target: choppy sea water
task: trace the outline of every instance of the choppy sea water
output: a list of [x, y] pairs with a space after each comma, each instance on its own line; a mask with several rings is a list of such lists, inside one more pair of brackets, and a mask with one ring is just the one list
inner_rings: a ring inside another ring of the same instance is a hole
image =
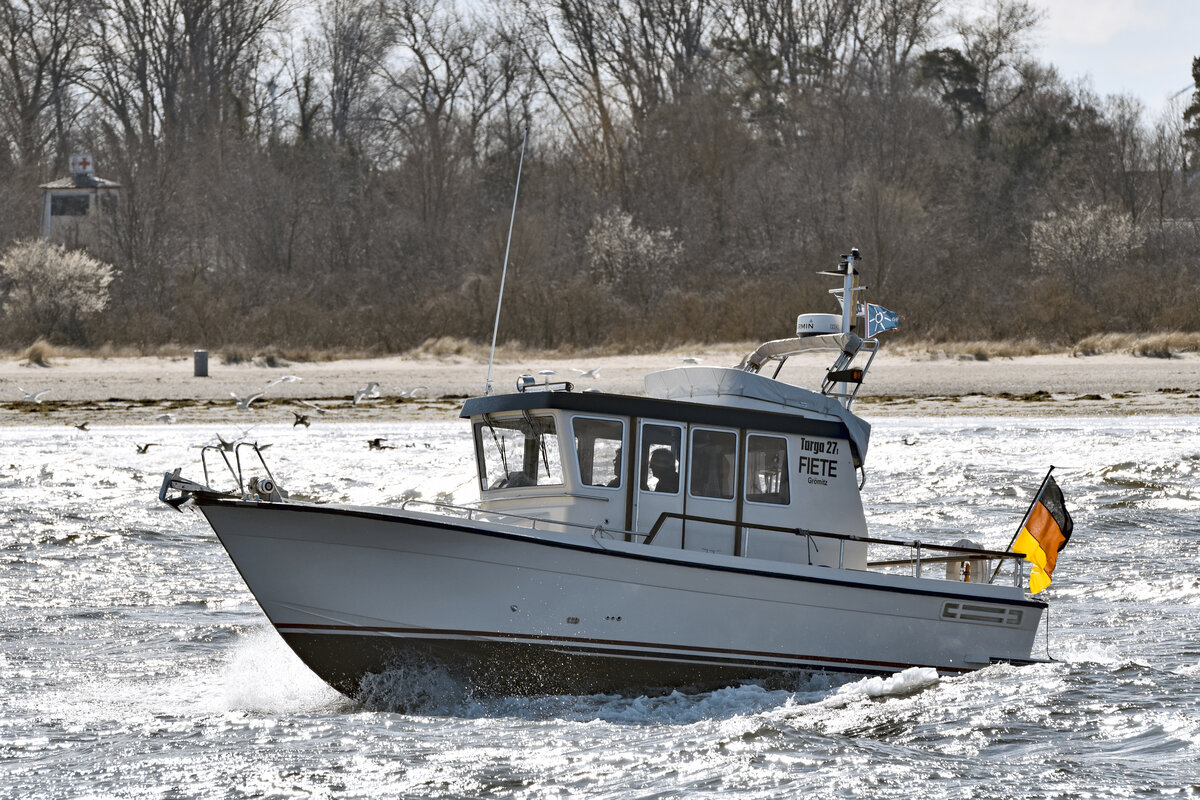
[[[847, 682], [817, 676], [794, 691], [769, 691], [750, 685], [701, 694], [659, 697], [563, 696], [484, 700], [432, 673], [383, 675], [360, 699], [345, 699], [308, 672], [274, 634], [204, 521], [194, 513], [178, 514], [155, 499], [163, 471], [183, 465], [185, 475], [199, 476], [197, 445], [215, 441], [216, 427], [0, 430], [0, 798], [748, 797], [978, 798], [1196, 796], [1200, 786], [1200, 418], [1045, 418], [877, 419], [864, 492], [874, 535], [951, 542], [965, 535], [987, 546], [1003, 548], [1051, 462], [1075, 519], [1075, 533], [1054, 574], [1048, 635], [1039, 634], [1038, 650], [1059, 662], [1020, 668], [997, 666], [956, 678], [922, 670]], [[309, 430], [262, 426], [253, 430], [281, 484], [296, 493], [349, 503], [394, 503], [408, 497], [474, 499], [471, 454], [464, 424], [316, 425]], [[394, 450], [368, 451], [366, 439], [386, 435]], [[135, 444], [157, 442], [143, 455]]]

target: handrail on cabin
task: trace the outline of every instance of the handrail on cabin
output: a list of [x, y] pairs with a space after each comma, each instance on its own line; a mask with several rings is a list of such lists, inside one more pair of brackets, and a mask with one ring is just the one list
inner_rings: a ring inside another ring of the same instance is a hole
[[[650, 543], [667, 519], [678, 519], [684, 522], [696, 522], [720, 524], [739, 527], [847, 541], [903, 547], [916, 547], [955, 554], [959, 554], [959, 558], [949, 557], [949, 560], [961, 560], [961, 556], [994, 558], [1025, 559], [1023, 554], [1006, 551], [997, 551], [963, 546], [941, 545], [922, 542], [918, 540], [895, 540], [819, 531], [792, 527], [787, 527], [683, 514], [674, 512], [662, 512], [648, 534], [645, 542]], [[870, 565], [890, 565], [890, 562], [874, 562]], [[901, 564], [910, 563], [907, 558]]]
[[[839, 542], [839, 567], [842, 561], [841, 553], [847, 541], [915, 549], [915, 557], [896, 560], [868, 562], [867, 568], [875, 568], [914, 565], [918, 575], [921, 564], [948, 563], [974, 558], [988, 558], [1016, 560], [1019, 565], [1014, 578], [1019, 582], [1020, 575], [1019, 562], [1025, 558], [1024, 554], [963, 546], [931, 544], [915, 540], [907, 541], [852, 535], [699, 516], [667, 511], [661, 512], [649, 532], [621, 531], [600, 526], [499, 511], [495, 511], [434, 501], [412, 500], [403, 501], [400, 508], [405, 509], [411, 504], [424, 505], [463, 512], [469, 520], [474, 520], [476, 514], [512, 518], [529, 522], [531, 530], [535, 530], [538, 521], [549, 525], [583, 529], [595, 534], [624, 533], [645, 537], [641, 543], [651, 545], [667, 520], [725, 525], [735, 528], [745, 528], [784, 533], [806, 537], [810, 547], [816, 549], [814, 538], [832, 539]], [[943, 552], [949, 555], [922, 559], [922, 550]]]

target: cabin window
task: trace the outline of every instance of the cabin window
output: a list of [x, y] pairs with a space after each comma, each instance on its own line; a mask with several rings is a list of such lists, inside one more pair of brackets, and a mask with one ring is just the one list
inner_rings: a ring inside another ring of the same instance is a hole
[[746, 474], [746, 501], [753, 502], [786, 505], [790, 503], [790, 494], [787, 468], [789, 463], [787, 455], [787, 443], [785, 438], [757, 435], [749, 435], [747, 443]]
[[734, 495], [734, 484], [737, 436], [734, 432], [697, 429], [692, 432], [690, 480], [690, 493], [695, 496], [722, 499], [732, 499]]
[[622, 448], [624, 425], [620, 420], [575, 417], [572, 422], [580, 476], [583, 485], [615, 488], [621, 486]]
[[87, 216], [91, 198], [86, 194], [73, 194], [71, 195], [52, 195], [51, 200], [51, 216]]
[[496, 489], [526, 486], [563, 484], [562, 468], [554, 417], [547, 415], [524, 415], [516, 418], [496, 419], [487, 418], [475, 424], [475, 436], [481, 483], [484, 489]]
[[641, 490], [675, 494], [679, 492], [679, 471], [682, 436], [681, 429], [673, 426], [646, 424], [642, 426], [641, 459]]

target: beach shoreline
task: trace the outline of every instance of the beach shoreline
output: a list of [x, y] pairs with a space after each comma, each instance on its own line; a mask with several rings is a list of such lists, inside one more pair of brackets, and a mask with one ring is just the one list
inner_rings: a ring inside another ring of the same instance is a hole
[[[468, 355], [424, 355], [367, 359], [266, 364], [209, 362], [208, 377], [194, 377], [191, 357], [56, 358], [46, 367], [11, 359], [0, 361], [0, 425], [154, 425], [171, 418], [174, 422], [249, 425], [269, 423], [300, 424], [298, 414], [312, 425], [324, 422], [454, 420], [467, 397], [483, 394], [488, 370], [487, 359]], [[1078, 357], [1062, 354], [987, 359], [934, 357], [884, 352], [875, 359], [854, 405], [860, 416], [942, 416], [965, 415], [1037, 416], [1176, 415], [1200, 413], [1200, 354], [1155, 358], [1110, 354]], [[546, 354], [500, 358], [491, 367], [496, 392], [511, 391], [519, 375], [533, 375], [537, 381], [571, 381], [575, 390], [595, 389], [620, 394], [643, 395], [643, 377], [653, 371], [691, 366], [734, 366], [746, 354], [743, 347], [727, 344], [654, 355], [569, 356]], [[806, 355], [790, 359], [779, 379], [816, 389], [829, 363], [829, 355]], [[353, 405], [352, 394], [372, 381], [378, 384], [378, 396]], [[244, 398], [263, 393], [247, 409], [239, 409], [233, 395]], [[44, 394], [40, 403], [22, 400], [25, 391]], [[597, 377], [583, 377], [579, 370], [597, 370]]]

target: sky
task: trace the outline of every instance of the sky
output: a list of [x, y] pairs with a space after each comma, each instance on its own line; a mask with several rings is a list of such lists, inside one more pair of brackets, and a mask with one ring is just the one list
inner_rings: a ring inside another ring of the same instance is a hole
[[1192, 59], [1200, 55], [1200, 0], [1033, 0], [1034, 4], [1043, 9], [1045, 16], [1036, 36], [1041, 46], [1035, 53], [1039, 60], [1054, 64], [1063, 78], [1070, 81], [1087, 76], [1094, 91], [1100, 95], [1129, 94], [1141, 99], [1151, 120], [1166, 108], [1168, 98], [1184, 89], [1190, 90], [1179, 98], [1185, 107], [1190, 98]]

